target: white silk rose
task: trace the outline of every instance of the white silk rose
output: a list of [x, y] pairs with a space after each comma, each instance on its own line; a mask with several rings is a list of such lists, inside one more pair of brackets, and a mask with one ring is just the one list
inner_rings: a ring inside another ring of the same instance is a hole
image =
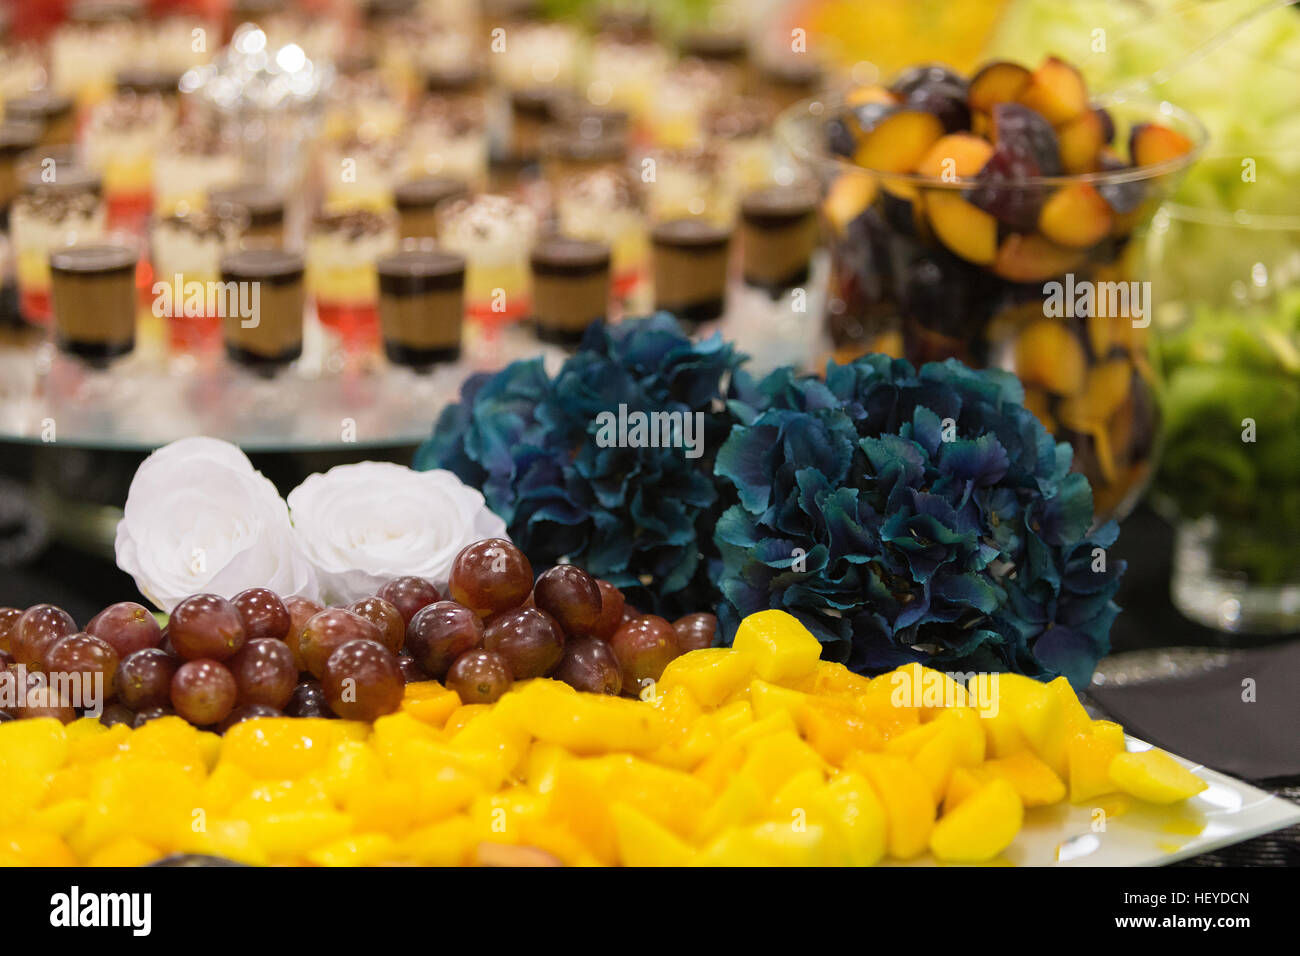
[[117, 527], [115, 545], [117, 566], [133, 577], [142, 595], [168, 613], [184, 598], [195, 593], [212, 593], [229, 598], [249, 587], [264, 586], [283, 596], [302, 595], [316, 600], [318, 588], [314, 570], [301, 552], [290, 524], [286, 506], [272, 483], [260, 473], [238, 447], [216, 439], [199, 437], [177, 440], [155, 451], [139, 466], [130, 486], [123, 516]]
[[406, 574], [423, 577], [445, 590], [454, 558], [467, 544], [489, 537], [505, 537], [505, 522], [487, 508], [483, 495], [446, 470], [418, 471], [393, 463], [368, 462], [337, 466], [324, 473], [312, 475], [287, 496], [295, 534], [306, 557], [314, 566], [325, 598], [343, 604], [375, 594], [388, 579]]

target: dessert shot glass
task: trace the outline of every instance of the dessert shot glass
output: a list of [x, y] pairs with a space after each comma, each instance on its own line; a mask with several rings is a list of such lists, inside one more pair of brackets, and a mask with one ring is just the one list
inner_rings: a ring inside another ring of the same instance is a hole
[[464, 315], [466, 262], [462, 255], [428, 248], [409, 248], [380, 259], [376, 267], [379, 283], [379, 308], [385, 354], [390, 363], [420, 371], [427, 371], [440, 364], [453, 362], [460, 358]]
[[280, 249], [262, 248], [244, 250], [224, 256], [219, 266], [227, 300], [223, 309], [222, 327], [227, 357], [233, 364], [263, 377], [272, 377], [302, 356], [305, 300], [304, 261], [300, 255]]

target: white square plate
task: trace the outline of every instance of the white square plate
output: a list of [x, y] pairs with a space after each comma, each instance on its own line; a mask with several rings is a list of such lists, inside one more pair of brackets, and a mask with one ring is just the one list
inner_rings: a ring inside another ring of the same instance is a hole
[[[1175, 758], [1207, 782], [1210, 786], [1195, 798], [1170, 806], [1155, 806], [1114, 794], [1078, 806], [1067, 802], [1027, 811], [1022, 831], [994, 865], [1041, 866], [1148, 866], [1168, 864], [1300, 823], [1300, 806], [1185, 759]], [[1148, 750], [1151, 745], [1131, 737], [1126, 740], [1129, 751]], [[909, 862], [913, 865], [937, 865], [929, 855]]]

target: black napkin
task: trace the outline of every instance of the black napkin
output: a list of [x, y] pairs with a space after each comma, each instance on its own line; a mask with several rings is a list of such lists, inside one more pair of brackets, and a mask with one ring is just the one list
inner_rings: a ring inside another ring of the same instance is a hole
[[[1089, 695], [1130, 733], [1164, 749], [1230, 775], [1252, 780], [1300, 776], [1300, 640], [1281, 645], [1233, 652], [1226, 666], [1181, 677], [1117, 686], [1092, 686]], [[1253, 681], [1253, 702], [1249, 698], [1246, 681]]]

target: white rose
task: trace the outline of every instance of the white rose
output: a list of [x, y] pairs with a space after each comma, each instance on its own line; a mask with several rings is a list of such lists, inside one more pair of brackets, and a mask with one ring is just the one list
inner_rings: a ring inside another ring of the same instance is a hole
[[195, 593], [213, 593], [228, 598], [249, 587], [262, 585], [284, 596], [299, 594], [316, 600], [319, 593], [314, 571], [298, 548], [285, 504], [271, 482], [254, 469], [248, 458], [236, 446], [220, 440], [200, 437], [178, 440], [155, 451], [139, 466], [129, 489], [124, 516], [117, 526], [115, 546], [117, 565], [133, 577], [141, 593], [167, 613], [184, 598]]
[[463, 484], [453, 473], [444, 470], [418, 471], [393, 463], [369, 462], [337, 466], [325, 473], [310, 476], [287, 496], [292, 522], [303, 552], [315, 567], [325, 597], [339, 604], [374, 595], [388, 579], [413, 574], [427, 579], [445, 589], [454, 557], [467, 545], [485, 538], [505, 536], [505, 522], [487, 508], [482, 493]]

